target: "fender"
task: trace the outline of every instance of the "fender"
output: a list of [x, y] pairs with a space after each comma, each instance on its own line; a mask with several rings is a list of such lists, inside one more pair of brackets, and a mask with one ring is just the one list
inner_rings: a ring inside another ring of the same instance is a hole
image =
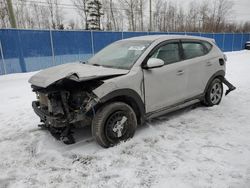
[[138, 114], [142, 117], [140, 118], [144, 118], [145, 114], [145, 106], [141, 98], [137, 92], [131, 89], [127, 88], [128, 89], [120, 89], [113, 91], [110, 93], [99, 99], [99, 105], [102, 104], [107, 103], [105, 102], [111, 101], [118, 98], [121, 99], [127, 99], [130, 101], [128, 101], [132, 106], [133, 108], [136, 107], [140, 114]]
[[207, 90], [211, 82], [217, 77], [222, 77], [222, 80], [225, 76], [225, 71], [223, 70], [219, 70], [221, 71], [218, 71], [214, 74], [211, 76], [206, 85], [204, 92], [204, 97], [205, 95]]

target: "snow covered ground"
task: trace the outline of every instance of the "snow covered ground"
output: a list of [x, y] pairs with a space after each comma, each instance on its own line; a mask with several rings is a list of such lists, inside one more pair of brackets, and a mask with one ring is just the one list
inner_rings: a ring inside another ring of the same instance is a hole
[[33, 73], [0, 76], [0, 187], [85, 187], [105, 187], [134, 188], [138, 187], [187, 188], [213, 187], [222, 188], [226, 187], [235, 188], [250, 188], [250, 51], [228, 52], [227, 77], [238, 89], [223, 99], [221, 105], [212, 108], [200, 107], [194, 109], [188, 108], [157, 119], [138, 129], [135, 136], [132, 140], [109, 149], [104, 149], [98, 146], [91, 137], [90, 128], [81, 129], [76, 133], [77, 143], [69, 146], [63, 144], [57, 141], [46, 131], [38, 128], [39, 120], [31, 108], [31, 102], [35, 97], [31, 90], [27, 80]]

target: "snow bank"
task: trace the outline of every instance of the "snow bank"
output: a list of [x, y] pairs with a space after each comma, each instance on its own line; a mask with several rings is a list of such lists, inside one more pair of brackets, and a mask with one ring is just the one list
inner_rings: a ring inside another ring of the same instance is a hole
[[109, 188], [116, 187], [158, 187], [169, 188], [176, 187], [180, 188], [213, 187], [237, 187], [245, 188], [250, 187], [250, 57], [250, 51], [241, 51], [237, 52], [227, 53], [228, 58], [227, 67], [227, 77], [238, 89], [223, 99], [221, 105], [212, 108], [198, 107], [194, 109], [190, 107], [155, 120], [138, 129], [135, 136], [132, 140], [109, 149], [103, 149], [96, 144], [91, 137], [91, 132], [89, 128], [76, 131], [77, 144], [67, 146], [57, 141], [46, 131], [38, 128], [39, 120], [32, 110], [31, 101], [35, 99], [27, 80], [34, 73], [6, 75], [0, 77], [0, 187], [105, 187]]

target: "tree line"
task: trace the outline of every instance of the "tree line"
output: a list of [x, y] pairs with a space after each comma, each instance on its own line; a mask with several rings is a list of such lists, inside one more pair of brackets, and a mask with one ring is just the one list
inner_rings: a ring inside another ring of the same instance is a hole
[[[12, 0], [13, 9], [15, 17], [16, 24], [18, 28], [43, 29], [79, 29], [90, 30], [135, 31], [186, 32], [250, 32], [250, 21], [240, 22], [233, 21], [233, 3], [229, 0], [202, 0], [198, 1], [194, 0], [189, 3], [186, 8], [181, 5], [174, 2], [174, 0], [151, 0], [151, 7], [150, 0], [71, 0], [72, 4], [64, 4], [60, 1], [56, 0], [34, 1], [35, 0]], [[0, 28], [11, 28], [10, 16], [7, 3], [8, 0], [0, 0]], [[73, 18], [69, 19], [66, 10], [68, 10], [78, 15], [77, 19]]]

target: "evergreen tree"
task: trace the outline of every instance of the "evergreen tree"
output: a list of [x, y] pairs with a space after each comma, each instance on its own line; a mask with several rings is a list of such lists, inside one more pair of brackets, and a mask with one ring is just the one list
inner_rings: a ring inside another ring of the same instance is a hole
[[102, 5], [100, 1], [101, 0], [89, 0], [87, 3], [87, 12], [89, 13], [88, 24], [88, 29], [93, 30], [101, 30], [101, 17], [103, 14], [101, 8], [102, 10]]

